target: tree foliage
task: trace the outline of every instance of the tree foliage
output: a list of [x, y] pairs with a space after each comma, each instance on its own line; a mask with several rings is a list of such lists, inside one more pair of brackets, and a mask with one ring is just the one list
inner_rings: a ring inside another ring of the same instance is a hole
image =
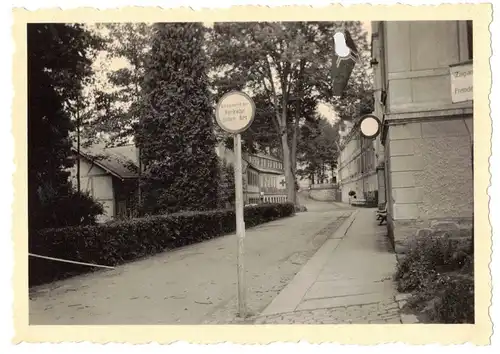
[[337, 125], [331, 125], [324, 117], [318, 116], [316, 120], [307, 122], [301, 126], [301, 139], [298, 146], [298, 160], [303, 167], [297, 170], [297, 174], [302, 178], [309, 178], [314, 183], [323, 183], [327, 178], [327, 172], [335, 169], [337, 165], [337, 153], [338, 149], [337, 145], [339, 137]]
[[164, 23], [153, 25], [152, 49], [146, 60], [144, 80], [141, 91], [141, 115], [136, 137], [141, 152], [144, 169], [140, 184], [143, 192], [142, 212], [151, 214], [177, 211], [210, 209], [216, 207], [217, 201], [218, 169], [218, 158], [215, 151], [216, 142], [213, 123], [213, 108], [208, 85], [207, 70], [207, 58], [203, 47], [205, 28], [199, 23]]
[[230, 205], [234, 205], [235, 199], [235, 190], [234, 167], [230, 164], [228, 164], [226, 160], [221, 160], [220, 165], [220, 170], [219, 197], [220, 207], [224, 208]]
[[[68, 225], [62, 216], [52, 218], [61, 211], [61, 205], [73, 205], [73, 220], [78, 213], [89, 211], [92, 217], [98, 210], [92, 207], [79, 210], [80, 203], [60, 203], [63, 198], [67, 199], [73, 192], [70, 185], [68, 168], [72, 166], [70, 132], [74, 127], [71, 120], [71, 113], [81, 94], [82, 88], [91, 77], [92, 71], [91, 66], [93, 53], [100, 45], [100, 39], [93, 36], [80, 25], [56, 24], [27, 24], [28, 50], [28, 165], [29, 225], [30, 229], [51, 226]], [[53, 220], [52, 224], [48, 225], [48, 220]], [[74, 196], [79, 200], [85, 197]]]
[[[333, 80], [330, 79], [335, 60], [333, 34], [340, 29], [340, 23], [326, 22], [253, 22], [251, 23], [216, 23], [211, 34], [211, 50], [212, 66], [215, 71], [214, 84], [219, 95], [233, 89], [246, 90], [253, 95], [266, 116], [281, 148], [286, 179], [288, 200], [295, 203], [295, 178], [297, 143], [299, 139], [299, 127], [304, 118], [305, 101], [309, 101], [315, 107], [320, 99], [330, 95], [332, 91]], [[268, 124], [266, 129], [270, 131]]]
[[[106, 44], [103, 53], [103, 69], [104, 77], [88, 92], [92, 102], [91, 116], [86, 126], [85, 137], [91, 142], [101, 133], [109, 135], [108, 145], [120, 145], [129, 142], [134, 135], [135, 127], [139, 120], [139, 104], [141, 85], [145, 71], [145, 60], [151, 45], [152, 26], [147, 23], [106, 23], [97, 25], [96, 29], [102, 34]], [[121, 63], [117, 68], [112, 68], [110, 63]]]

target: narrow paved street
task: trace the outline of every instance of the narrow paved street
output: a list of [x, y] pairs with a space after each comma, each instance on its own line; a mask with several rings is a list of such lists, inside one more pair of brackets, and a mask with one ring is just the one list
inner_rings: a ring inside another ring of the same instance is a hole
[[[202, 243], [158, 255], [121, 266], [111, 271], [102, 271], [35, 288], [30, 291], [30, 325], [49, 324], [59, 325], [68, 324], [187, 324], [236, 323], [237, 294], [236, 277], [236, 235], [229, 235]], [[246, 230], [245, 257], [248, 308], [252, 317], [261, 313], [277, 295], [293, 278], [333, 232], [349, 217], [352, 211], [334, 203], [316, 202], [304, 199], [309, 211]]]

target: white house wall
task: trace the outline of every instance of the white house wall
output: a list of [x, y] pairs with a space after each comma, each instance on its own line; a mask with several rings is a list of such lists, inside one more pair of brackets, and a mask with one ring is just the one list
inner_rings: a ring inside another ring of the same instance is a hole
[[[98, 221], [101, 222], [107, 221], [115, 216], [115, 203], [113, 187], [113, 177], [108, 172], [84, 158], [79, 158], [80, 168], [80, 185], [81, 191], [89, 193], [95, 200], [103, 205], [104, 209], [104, 214], [98, 217]], [[75, 189], [77, 189], [77, 168], [76, 164], [70, 170], [70, 178]]]

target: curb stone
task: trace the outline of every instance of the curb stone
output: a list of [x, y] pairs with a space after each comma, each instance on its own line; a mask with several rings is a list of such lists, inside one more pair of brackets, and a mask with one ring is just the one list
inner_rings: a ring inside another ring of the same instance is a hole
[[356, 218], [358, 211], [353, 211], [339, 226], [333, 233], [308, 261], [289, 283], [278, 294], [264, 310], [260, 313], [259, 317], [263, 317], [288, 312], [294, 312], [305, 294], [315, 281], [322, 268], [327, 261], [329, 256], [338, 246], [347, 233], [350, 227]]

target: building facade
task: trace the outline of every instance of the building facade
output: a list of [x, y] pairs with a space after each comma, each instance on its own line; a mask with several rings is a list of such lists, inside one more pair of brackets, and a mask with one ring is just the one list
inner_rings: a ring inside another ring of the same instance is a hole
[[407, 238], [415, 234], [416, 229], [427, 227], [435, 220], [452, 220], [458, 222], [470, 223], [473, 219], [473, 122], [472, 21], [417, 21], [383, 22], [372, 22], [372, 61], [374, 72], [375, 96], [375, 113], [384, 123], [380, 138], [383, 148], [383, 161], [378, 161], [378, 176], [379, 192], [383, 189], [387, 205], [389, 234], [392, 238], [397, 252], [404, 252]]
[[340, 145], [340, 151], [337, 170], [338, 183], [341, 193], [341, 201], [348, 204], [351, 200], [348, 192], [353, 191], [356, 193], [356, 199], [371, 204], [378, 204], [378, 191], [377, 168], [378, 148], [380, 144], [380, 139], [373, 140], [362, 137], [359, 126], [359, 119], [349, 128], [349, 132], [343, 136]]
[[284, 171], [282, 162], [276, 157], [266, 154], [244, 154], [244, 159], [248, 162], [249, 166], [247, 173], [248, 186], [246, 202], [250, 204], [255, 204], [260, 202], [271, 203], [277, 203], [286, 202], [287, 197], [286, 192], [286, 187]]
[[[286, 202], [287, 199], [285, 178], [283, 166], [282, 162], [277, 158], [269, 154], [253, 154], [243, 153], [242, 160], [242, 172], [243, 178], [244, 200], [245, 204], [258, 204], [262, 202], [269, 203], [277, 203]], [[217, 155], [228, 163], [234, 165], [235, 158], [233, 150], [227, 148], [220, 144], [217, 148]]]

